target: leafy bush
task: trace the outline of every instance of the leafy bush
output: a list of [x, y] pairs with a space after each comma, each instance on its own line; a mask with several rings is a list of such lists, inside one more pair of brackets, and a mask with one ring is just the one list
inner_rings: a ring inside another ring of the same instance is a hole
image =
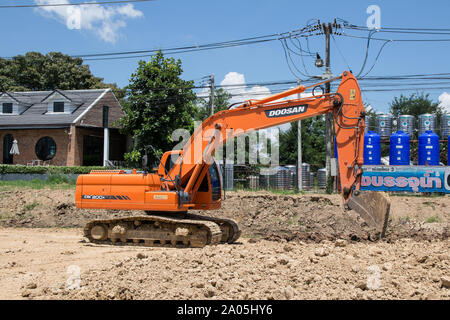
[[77, 179], [72, 179], [67, 176], [68, 175], [60, 174], [50, 174], [47, 179], [48, 184], [49, 183], [56, 184], [64, 184], [62, 183], [71, 184], [75, 184], [76, 180]]

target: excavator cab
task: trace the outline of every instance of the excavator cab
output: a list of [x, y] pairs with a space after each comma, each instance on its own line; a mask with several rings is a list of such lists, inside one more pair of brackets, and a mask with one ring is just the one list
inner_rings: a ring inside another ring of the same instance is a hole
[[220, 166], [216, 160], [209, 166], [209, 167], [198, 189], [193, 198], [195, 205], [194, 209], [202, 210], [217, 209], [221, 207], [223, 185], [222, 180], [222, 174], [220, 168]]
[[[198, 178], [201, 178], [201, 182], [192, 199], [190, 202], [196, 204], [192, 209], [202, 210], [219, 209], [221, 205], [223, 185], [222, 178], [222, 172], [219, 164], [216, 159], [213, 158], [212, 164], [208, 167], [204, 176]], [[166, 180], [172, 180], [183, 189], [186, 187], [187, 181], [184, 182], [180, 181], [179, 175], [169, 176], [170, 171], [182, 155], [182, 150], [173, 150], [164, 153], [161, 160], [157, 173]]]

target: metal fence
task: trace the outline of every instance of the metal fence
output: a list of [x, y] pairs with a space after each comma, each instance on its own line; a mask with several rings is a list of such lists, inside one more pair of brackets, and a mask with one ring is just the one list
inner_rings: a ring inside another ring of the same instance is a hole
[[[246, 165], [238, 165], [228, 164], [224, 167], [222, 164], [223, 181], [224, 189], [227, 190], [244, 189], [257, 190], [298, 190], [298, 169], [297, 165], [282, 165], [271, 167], [261, 167]], [[304, 163], [302, 166], [302, 190], [307, 191], [322, 191], [326, 186], [326, 169], [320, 169], [316, 172], [312, 172], [309, 164]]]

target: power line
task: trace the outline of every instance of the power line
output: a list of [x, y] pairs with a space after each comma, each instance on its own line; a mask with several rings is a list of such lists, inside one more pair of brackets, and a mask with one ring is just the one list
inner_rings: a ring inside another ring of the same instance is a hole
[[310, 77], [310, 75], [308, 75], [299, 70], [294, 62], [287, 46], [288, 46], [286, 40], [284, 39], [280, 39], [281, 44], [284, 51], [285, 59], [289, 69], [291, 73], [294, 77], [300, 78], [294, 71], [291, 67], [291, 64], [298, 73], [305, 77]]
[[[391, 33], [408, 34], [416, 34], [437, 35], [449, 35], [450, 33], [450, 29], [441, 29], [419, 28], [395, 28], [384, 27], [376, 29], [379, 32]], [[344, 28], [349, 29], [361, 31], [367, 31], [374, 30], [367, 27], [360, 26], [356, 26], [352, 25], [353, 26], [344, 26]]]
[[331, 34], [333, 41], [334, 42], [337, 49], [348, 68], [349, 71], [353, 70], [352, 69], [346, 59], [339, 47], [335, 38], [333, 34]]
[[[196, 45], [166, 48], [143, 50], [112, 52], [101, 53], [83, 54], [71, 55], [72, 58], [83, 58], [84, 61], [89, 61], [110, 60], [130, 58], [141, 58], [150, 56], [159, 51], [169, 54], [176, 54], [188, 52], [208, 50], [223, 48], [240, 46], [263, 43], [278, 40], [289, 37], [295, 38], [302, 35], [305, 32], [301, 29], [287, 32], [251, 37], [234, 40]], [[4, 59], [10, 59], [13, 57], [7, 57]]]
[[[411, 85], [425, 85], [446, 84], [449, 82], [426, 82], [422, 81], [418, 82], [409, 82], [405, 83], [402, 81], [427, 80], [450, 80], [450, 73], [433, 73], [429, 74], [422, 74], [400, 75], [372, 76], [359, 80], [362, 87], [392, 86]], [[236, 84], [215, 85], [216, 88], [221, 88], [231, 90], [241, 90], [248, 87], [261, 86], [268, 87], [284, 85], [284, 86], [288, 85], [292, 86], [297, 84], [297, 80], [275, 80], [273, 81], [265, 81]], [[148, 89], [152, 91], [159, 90], [168, 90], [191, 89], [195, 90], [202, 89], [209, 89], [210, 85], [195, 85], [191, 87], [155, 87]], [[309, 78], [302, 81], [302, 83], [312, 83], [318, 80], [313, 78]], [[376, 83], [376, 81], [381, 81], [383, 80], [389, 80], [393, 83], [383, 82]], [[286, 90], [292, 87], [284, 87], [285, 91]], [[337, 82], [332, 84], [333, 86], [337, 86]]]
[[[356, 76], [359, 80], [364, 79], [373, 69], [377, 63], [382, 52], [388, 43], [399, 42], [449, 42], [450, 38], [433, 39], [425, 38], [399, 38], [395, 39], [373, 38], [373, 35], [378, 32], [405, 34], [424, 35], [450, 35], [450, 29], [444, 29], [408, 28], [386, 28], [370, 29], [366, 27], [351, 25], [346, 21], [341, 19], [345, 29], [350, 30], [369, 32], [367, 36], [360, 36], [343, 32], [341, 35], [345, 37], [358, 38], [367, 40], [366, 53], [361, 69]], [[371, 40], [375, 40], [384, 42], [379, 49], [379, 50], [372, 65], [367, 72], [364, 73], [369, 54], [369, 49]]]
[[357, 75], [355, 76], [358, 78], [360, 76], [364, 69], [368, 58], [369, 52], [370, 42], [371, 38], [376, 31], [371, 31], [368, 36], [367, 39], [366, 53], [365, 56], [361, 69]]
[[369, 92], [390, 92], [394, 91], [398, 92], [405, 91], [423, 91], [442, 90], [446, 90], [450, 89], [450, 85], [448, 86], [441, 87], [421, 88], [405, 88], [385, 89], [366, 89], [362, 91]]
[[17, 5], [0, 5], [0, 9], [19, 8], [25, 8], [46, 7], [51, 7], [72, 6], [93, 5], [117, 4], [129, 3], [144, 2], [157, 1], [155, 0], [127, 0], [119, 1], [121, 0], [117, 1], [110, 1], [92, 2], [70, 3], [66, 3], [44, 4], [39, 4]]
[[360, 79], [364, 78], [366, 76], [372, 71], [376, 64], [377, 63], [382, 51], [387, 44], [391, 42], [392, 41], [386, 41], [380, 48], [378, 53], [374, 61], [374, 62], [371, 67]]
[[[207, 47], [193, 46], [189, 48], [184, 50], [176, 49], [159, 49], [149, 50], [145, 51], [149, 54], [123, 56], [123, 53], [118, 53], [119, 56], [106, 57], [92, 58], [83, 59], [83, 61], [95, 61], [114, 60], [123, 59], [142, 58], [151, 56], [155, 53], [159, 51], [169, 55], [172, 54], [177, 54], [191, 52], [210, 50], [219, 49], [230, 47], [234, 47], [253, 44], [261, 43], [275, 40], [277, 39], [271, 40], [262, 40], [250, 42], [235, 44], [231, 44]], [[81, 56], [71, 56], [80, 58]], [[124, 53], [127, 54], [129, 53]], [[101, 56], [103, 55], [98, 55]]]
[[[398, 42], [446, 42], [450, 41], [450, 38], [442, 39], [395, 39], [377, 38], [373, 38], [372, 36], [371, 40], [383, 41]], [[367, 36], [363, 36], [351, 35], [346, 33], [342, 33], [341, 36], [352, 38], [357, 38], [367, 40]]]

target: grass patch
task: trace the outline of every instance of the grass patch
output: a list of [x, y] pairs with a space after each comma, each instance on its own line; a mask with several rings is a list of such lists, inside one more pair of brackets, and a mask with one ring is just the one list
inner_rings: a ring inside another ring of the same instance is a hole
[[399, 222], [402, 223], [410, 222], [411, 219], [410, 216], [405, 216], [407, 217], [401, 217], [399, 218]]
[[88, 174], [92, 170], [102, 170], [109, 169], [104, 167], [98, 166], [87, 167], [87, 166], [36, 166], [14, 165], [10, 165], [0, 164], [0, 174], [14, 173], [33, 174], [45, 174], [43, 173], [50, 174]]
[[249, 235], [245, 235], [242, 237], [249, 239], [259, 239], [262, 237], [259, 235], [247, 234]]
[[33, 203], [25, 205], [24, 208], [27, 211], [29, 211], [40, 205], [40, 203], [36, 201], [33, 202]]
[[295, 190], [282, 190], [274, 189], [270, 189], [266, 191], [268, 191], [275, 194], [288, 195], [302, 194], [304, 192], [295, 192]]
[[425, 221], [426, 223], [430, 223], [439, 222], [439, 218], [435, 216], [434, 216], [427, 218]]
[[412, 192], [388, 192], [389, 196], [397, 197], [405, 197], [424, 198], [438, 198], [446, 195], [446, 193], [437, 192], [429, 193], [422, 193], [416, 192], [418, 193]]
[[269, 192], [274, 194], [285, 195], [301, 195], [308, 194], [304, 191], [301, 191], [297, 192], [294, 190], [289, 190], [269, 189], [262, 189], [264, 188], [258, 189], [257, 189], [237, 188], [232, 189], [234, 190], [226, 190], [226, 192], [232, 191], [235, 192], [243, 191], [250, 192], [257, 192], [264, 191]]
[[[298, 219], [298, 216], [295, 216], [288, 219], [288, 224], [291, 225]], [[300, 223], [299, 220], [298, 223]]]
[[19, 188], [42, 189], [46, 188], [55, 189], [70, 189], [76, 187], [76, 181], [68, 178], [64, 176], [56, 175], [52, 175], [47, 180], [33, 179], [28, 181], [24, 180], [0, 181], [0, 188], [5, 189]]
[[434, 211], [435, 209], [435, 204], [434, 202], [426, 201], [422, 203], [426, 206], [430, 206]]

